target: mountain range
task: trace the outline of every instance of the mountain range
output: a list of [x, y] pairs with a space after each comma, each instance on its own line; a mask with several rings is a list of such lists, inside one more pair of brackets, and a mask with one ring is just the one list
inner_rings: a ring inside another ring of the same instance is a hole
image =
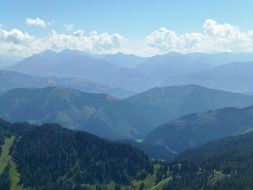
[[253, 62], [233, 62], [210, 69], [203, 71], [193, 73], [179, 76], [175, 76], [169, 77], [163, 82], [162, 86], [172, 85], [179, 84], [179, 85], [186, 84], [195, 84], [212, 88], [219, 89], [236, 92], [252, 94], [253, 92], [253, 77], [251, 72], [253, 68]]
[[133, 91], [137, 91], [149, 88], [149, 86], [152, 81], [147, 77], [138, 72], [133, 69], [122, 67], [115, 66], [115, 64], [106, 61], [100, 58], [98, 58], [86, 53], [72, 50], [65, 50], [59, 53], [52, 51], [46, 51], [32, 56], [24, 59], [9, 67], [7, 69], [14, 71], [37, 76], [50, 77], [78, 78], [88, 79], [87, 80], [105, 85], [114, 88], [122, 88], [127, 89]]
[[63, 86], [63, 87], [76, 89], [84, 92], [93, 93], [104, 93], [113, 96], [117, 98], [125, 98], [135, 94], [137, 93], [125, 89], [119, 88], [113, 88], [83, 79], [79, 78], [69, 78], [47, 77], [41, 77], [29, 75], [17, 72], [2, 70], [0, 70], [0, 92], [16, 88], [29, 88], [33, 87], [36, 88], [40, 88], [54, 86]]
[[61, 87], [48, 87], [40, 89], [36, 88], [15, 89], [5, 92], [0, 95], [1, 117], [10, 121], [27, 121], [36, 124], [41, 124], [45, 122], [51, 122], [58, 123], [66, 127], [73, 129], [80, 129], [89, 131], [104, 137], [113, 138], [134, 138], [142, 136], [141, 134], [147, 134], [143, 131], [150, 131], [151, 125], [147, 123], [143, 114], [133, 105], [125, 101], [118, 100], [105, 94], [96, 94], [86, 93], [72, 89], [68, 89]]
[[[154, 87], [161, 86], [167, 86], [185, 84], [195, 84], [212, 88], [244, 93], [251, 93], [252, 89], [246, 89], [252, 85], [248, 79], [252, 76], [247, 73], [252, 67], [246, 62], [253, 61], [253, 54], [249, 53], [236, 54], [230, 53], [219, 53], [215, 54], [193, 53], [187, 54], [171, 53], [149, 57], [141, 57], [129, 54], [130, 55], [119, 53], [115, 54], [95, 55], [73, 50], [63, 50], [62, 52], [46, 51], [24, 59], [6, 68], [6, 69], [31, 75], [47, 77], [81, 78], [113, 88], [122, 88], [130, 91], [139, 92], [145, 91]], [[240, 76], [233, 73], [239, 72]]]
[[253, 96], [229, 92], [227, 91], [217, 90], [195, 85], [184, 85], [180, 86], [157, 87], [147, 91], [130, 97], [126, 99], [126, 100], [135, 105], [140, 109], [152, 119], [155, 125], [159, 125], [164, 123], [172, 119], [175, 119], [181, 116], [192, 113], [203, 112], [208, 110], [221, 108], [226, 107], [244, 107], [248, 106], [253, 105]]
[[253, 104], [253, 100], [252, 96], [233, 93], [210, 89], [198, 86], [189, 85], [187, 86], [178, 86], [162, 88], [156, 88], [136, 96], [125, 99], [117, 99], [105, 94], [99, 94], [87, 93], [72, 89], [61, 87], [31, 88], [20, 88], [7, 91], [0, 94], [0, 117], [13, 122], [25, 121], [36, 124], [41, 124], [47, 122], [51, 122], [58, 123], [65, 127], [73, 129], [85, 130], [100, 136], [112, 139], [142, 139], [159, 125], [186, 114], [220, 108], [230, 106], [245, 107]]

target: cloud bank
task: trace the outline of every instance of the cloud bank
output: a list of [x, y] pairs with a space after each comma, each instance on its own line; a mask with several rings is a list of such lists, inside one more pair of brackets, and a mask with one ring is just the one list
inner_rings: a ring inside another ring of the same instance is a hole
[[158, 30], [153, 32], [146, 37], [146, 42], [149, 48], [151, 48], [154, 52], [161, 53], [168, 52], [172, 51], [185, 53], [192, 52], [207, 52], [211, 53], [216, 52], [253, 52], [253, 30], [247, 31], [241, 31], [240, 28], [227, 23], [221, 24], [212, 19], [207, 19], [202, 26], [202, 32], [200, 33], [195, 32], [180, 34], [178, 34], [174, 31], [167, 29], [163, 27]]
[[47, 37], [39, 38], [22, 31], [18, 29], [7, 30], [0, 28], [0, 50], [2, 54], [24, 56], [28, 56], [32, 54], [40, 52], [48, 49], [58, 51], [65, 49], [72, 49], [94, 53], [98, 53], [109, 52], [115, 49], [120, 47], [120, 46], [125, 40], [124, 36], [116, 33], [111, 34], [105, 33], [100, 34], [94, 31], [86, 35], [83, 30], [76, 30], [69, 34], [59, 33], [58, 34], [55, 30], [51, 31]]
[[[242, 31], [239, 27], [226, 23], [221, 24], [212, 19], [206, 19], [202, 26], [202, 32], [192, 32], [181, 34], [163, 27], [151, 33], [145, 37], [143, 37], [143, 48], [136, 49], [134, 44], [128, 45], [131, 47], [125, 47], [126, 37], [121, 34], [115, 33], [110, 34], [106, 32], [102, 33], [99, 33], [95, 31], [88, 33], [81, 29], [75, 29], [73, 24], [64, 25], [66, 31], [60, 33], [54, 30], [49, 31], [47, 35], [43, 37], [36, 37], [36, 36], [15, 28], [8, 30], [0, 26], [0, 50], [1, 54], [23, 56], [27, 56], [46, 50], [51, 50], [60, 51], [64, 49], [72, 49], [89, 52], [90, 53], [114, 53], [119, 51], [127, 53], [133, 53], [141, 55], [152, 55], [170, 52], [188, 53], [191, 52], [205, 52], [209, 53], [220, 52], [253, 52], [253, 30], [246, 31]], [[27, 17], [26, 24], [30, 25], [39, 26], [44, 28], [50, 25], [50, 24], [39, 18], [32, 19]]]

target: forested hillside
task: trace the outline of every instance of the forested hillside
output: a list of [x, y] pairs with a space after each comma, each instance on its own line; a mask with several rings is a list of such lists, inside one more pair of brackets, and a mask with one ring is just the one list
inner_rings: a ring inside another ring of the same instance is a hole
[[1, 146], [2, 150], [0, 156], [0, 190], [10, 190], [56, 190], [60, 189], [71, 190], [85, 190], [102, 189], [106, 190], [115, 189], [119, 189], [124, 190], [129, 189], [149, 189], [163, 179], [167, 177], [168, 174], [166, 170], [167, 166], [161, 162], [153, 162], [141, 151], [129, 145], [103, 139], [88, 133], [79, 131], [74, 131], [67, 129], [55, 124], [45, 124], [41, 126], [33, 126], [27, 123], [16, 123], [12, 124], [1, 120], [0, 126], [1, 134]]
[[194, 190], [198, 189], [207, 190], [213, 189], [214, 190], [250, 190], [253, 186], [253, 173], [252, 169], [253, 157], [253, 152], [252, 148], [253, 144], [253, 133], [252, 132], [238, 136], [226, 138], [221, 140], [209, 143], [193, 150], [187, 151], [179, 155], [175, 162], [171, 163], [169, 167], [170, 173], [170, 181], [160, 186], [160, 189], [167, 190]]
[[144, 140], [145, 143], [158, 144], [167, 147], [169, 147], [173, 150], [179, 153], [188, 149], [194, 148], [207, 142], [216, 140], [233, 135], [238, 135], [245, 132], [249, 131], [253, 129], [253, 107], [239, 108], [226, 108], [215, 110], [211, 110], [207, 112], [191, 114], [178, 118], [158, 127], [147, 136]]

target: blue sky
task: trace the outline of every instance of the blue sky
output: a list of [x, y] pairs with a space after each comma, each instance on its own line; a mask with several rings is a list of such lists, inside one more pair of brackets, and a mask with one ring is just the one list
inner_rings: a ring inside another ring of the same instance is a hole
[[[211, 19], [220, 24], [228, 23], [239, 28], [242, 31], [251, 31], [253, 28], [252, 24], [253, 18], [253, 11], [252, 13], [253, 4], [253, 0], [245, 0], [241, 1], [237, 0], [172, 0], [103, 0], [39, 0], [26, 0], [22, 1], [16, 0], [2, 0], [0, 4], [0, 22], [1, 26], [4, 30], [9, 31], [15, 28], [32, 36], [40, 38], [47, 36], [54, 30], [59, 34], [66, 33], [70, 34], [70, 31], [66, 32], [65, 24], [73, 25], [73, 31], [80, 29], [87, 34], [95, 30], [99, 35], [106, 32], [109, 34], [117, 33], [125, 37], [125, 41], [123, 47], [132, 49], [141, 47], [144, 48], [145, 44], [145, 38], [152, 33], [159, 30], [162, 27], [170, 31], [175, 31], [177, 35], [181, 35], [192, 32], [203, 33], [203, 25], [207, 19]], [[34, 19], [39, 18], [47, 23], [47, 27], [43, 28], [39, 27], [32, 27], [24, 22], [28, 18]], [[167, 49], [176, 50], [169, 45]]]

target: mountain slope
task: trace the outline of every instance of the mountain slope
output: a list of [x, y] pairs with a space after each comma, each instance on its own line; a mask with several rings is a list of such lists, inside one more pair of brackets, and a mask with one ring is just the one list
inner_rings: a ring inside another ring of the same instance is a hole
[[169, 190], [179, 190], [184, 189], [191, 190], [200, 189], [207, 190], [211, 189], [220, 190], [228, 189], [241, 190], [251, 189], [253, 185], [253, 174], [252, 170], [253, 154], [252, 148], [253, 144], [253, 132], [238, 136], [230, 137], [206, 144], [193, 150], [187, 151], [179, 155], [175, 162], [170, 165], [171, 180], [160, 189]]
[[173, 152], [165, 147], [158, 145], [147, 144], [145, 143], [128, 140], [119, 140], [116, 142], [121, 142], [125, 144], [128, 144], [141, 150], [152, 159], [159, 160], [170, 161], [174, 160], [177, 155], [175, 152]]
[[111, 138], [110, 134], [116, 133], [118, 135], [117, 139], [141, 139], [156, 127], [152, 123], [152, 119], [150, 118], [137, 107], [135, 105], [123, 100], [119, 100], [113, 102], [97, 112], [91, 117], [87, 124], [87, 129], [88, 131], [99, 135], [104, 134], [109, 134], [105, 136]]
[[[173, 85], [178, 85], [182, 83], [177, 83], [179, 79], [183, 80], [182, 76], [186, 75], [187, 76], [197, 72], [201, 72], [219, 66], [229, 63], [234, 62], [245, 62], [253, 60], [253, 53], [216, 53], [212, 54], [198, 53], [189, 53], [187, 54], [173, 53], [174, 52], [155, 56], [149, 58], [144, 62], [136, 67], [136, 70], [148, 76], [152, 76], [154, 80], [160, 81], [164, 86]], [[186, 83], [189, 84], [197, 84], [201, 85], [201, 83]], [[211, 87], [213, 86], [208, 86]]]
[[253, 107], [249, 107], [245, 108], [225, 108], [214, 111], [209, 111], [204, 113], [187, 115], [156, 128], [156, 129], [149, 134], [144, 140], [144, 142], [154, 144], [159, 144], [168, 147], [177, 152], [181, 152], [188, 149], [193, 148], [200, 145], [210, 141], [216, 140], [221, 138], [233, 135], [237, 135], [253, 129]]
[[[142, 152], [127, 145], [119, 144], [110, 142], [84, 132], [74, 132], [60, 127], [56, 125], [44, 125], [24, 135], [12, 150], [12, 156], [16, 164], [21, 175], [21, 182], [26, 186], [34, 188], [39, 187], [61, 186], [66, 189], [72, 183], [80, 186], [82, 184], [106, 184], [112, 181], [116, 183], [126, 185], [143, 171], [152, 170], [151, 164], [146, 156]], [[67, 187], [63, 187], [65, 183]]]
[[212, 109], [217, 109], [225, 107], [244, 107], [248, 106], [253, 105], [253, 96], [249, 96], [245, 95], [207, 88], [199, 86], [193, 85], [185, 85], [181, 86], [175, 86], [156, 88], [150, 90], [136, 95], [126, 99], [127, 101], [137, 106], [140, 110], [151, 118], [155, 125], [160, 125], [170, 120], [181, 116], [187, 114], [206, 111]]
[[161, 82], [170, 76], [175, 76], [192, 73], [195, 72], [211, 68], [211, 66], [203, 61], [204, 60], [198, 60], [191, 57], [187, 54], [171, 53], [167, 53], [169, 54], [158, 55], [150, 58], [146, 61], [136, 67], [136, 70], [144, 74], [153, 78], [153, 80], [157, 80], [157, 82]]
[[111, 88], [107, 86], [98, 84], [99, 83], [92, 82], [85, 79], [73, 78], [68, 78], [46, 77], [39, 77], [25, 74], [11, 71], [8, 71], [0, 70], [0, 92], [16, 88], [25, 88], [32, 87], [41, 88], [51, 86], [62, 86], [67, 88], [71, 88], [83, 91], [83, 92], [96, 93], [105, 93], [115, 97], [124, 98], [128, 97], [135, 94], [135, 93], [124, 89], [118, 88]]
[[146, 57], [142, 57], [134, 55], [135, 54], [129, 54], [117, 53], [115, 54], [107, 54], [99, 55], [95, 56], [110, 63], [118, 67], [132, 68], [132, 69], [136, 67], [138, 65], [142, 63], [148, 59]]
[[0, 53], [0, 69], [7, 67], [17, 62], [18, 60], [19, 62], [22, 58], [23, 57], [13, 56], [4, 55]]
[[28, 121], [33, 123], [54, 122], [62, 124], [71, 128], [76, 128], [82, 126], [89, 118], [95, 111], [115, 100], [113, 98], [103, 94], [93, 94], [85, 93], [75, 90], [68, 89], [61, 87], [49, 87], [41, 89], [34, 88], [26, 89], [16, 89], [5, 92], [0, 94], [0, 116], [11, 121]]
[[168, 77], [162, 85], [165, 86], [170, 85], [195, 84], [212, 88], [226, 90], [235, 92], [246, 93], [253, 93], [253, 76], [251, 71], [253, 70], [253, 62], [235, 62], [227, 64], [204, 71], [198, 72], [191, 74], [172, 77]]
[[31, 123], [40, 124], [46, 122], [51, 122], [58, 123], [66, 127], [73, 129], [78, 129], [88, 131], [103, 137], [111, 138], [115, 139], [120, 138], [129, 138], [133, 139], [137, 138], [141, 138], [153, 129], [146, 118], [144, 114], [133, 105], [122, 100], [117, 100], [105, 94], [95, 94], [85, 93], [76, 90], [59, 87], [49, 87], [40, 89], [36, 88], [20, 89], [14, 89], [0, 94], [0, 117], [14, 122], [27, 121]]

